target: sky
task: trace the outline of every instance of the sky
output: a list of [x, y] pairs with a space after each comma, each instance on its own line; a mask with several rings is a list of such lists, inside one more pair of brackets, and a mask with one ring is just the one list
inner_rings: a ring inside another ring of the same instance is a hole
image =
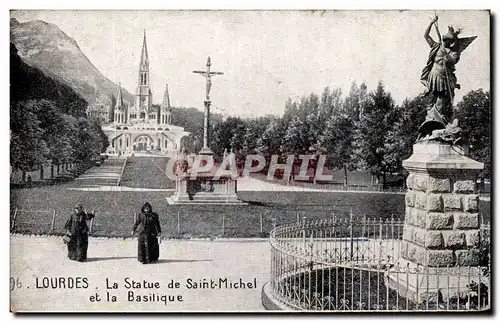
[[[405, 98], [412, 98], [425, 90], [420, 81], [420, 74], [430, 50], [422, 35], [435, 11], [177, 11], [105, 11], [15, 11], [10, 15], [22, 22], [38, 19], [55, 24], [76, 41], [85, 55], [105, 76], [134, 93], [137, 84], [139, 64], [144, 28], [147, 36], [153, 103], [161, 103], [167, 82], [172, 105], [202, 109], [205, 92], [205, 79], [191, 71], [205, 69], [207, 57], [211, 57], [213, 71], [219, 71], [225, 74], [213, 77], [211, 95], [213, 111], [221, 114], [251, 117], [283, 113], [286, 98], [298, 99], [313, 92], [320, 95], [325, 87], [340, 88], [345, 96], [348, 92], [352, 82], [365, 83], [373, 91], [381, 80], [399, 105]], [[489, 11], [449, 11], [437, 10], [441, 34], [446, 33], [448, 25], [463, 28], [462, 37], [479, 36], [462, 55], [457, 67], [456, 75], [462, 88], [456, 91], [456, 102], [469, 91], [480, 88], [490, 90], [490, 32]], [[436, 39], [435, 31], [430, 34]]]

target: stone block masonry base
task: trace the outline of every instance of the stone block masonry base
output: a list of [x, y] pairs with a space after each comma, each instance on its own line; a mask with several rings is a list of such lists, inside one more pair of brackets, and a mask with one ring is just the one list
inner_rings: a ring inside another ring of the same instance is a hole
[[457, 147], [436, 142], [416, 143], [413, 148], [413, 155], [402, 163], [409, 173], [407, 180], [408, 190], [405, 197], [405, 218], [401, 254], [401, 258], [397, 265], [412, 272], [407, 274], [389, 274], [388, 285], [420, 301], [428, 297], [436, 296], [444, 288], [455, 293], [467, 290], [467, 278], [458, 279], [462, 269], [470, 269], [463, 266], [471, 266], [473, 270], [478, 270], [483, 256], [479, 248], [481, 238], [478, 208], [479, 198], [475, 184], [478, 172], [483, 169], [483, 164], [464, 156]]

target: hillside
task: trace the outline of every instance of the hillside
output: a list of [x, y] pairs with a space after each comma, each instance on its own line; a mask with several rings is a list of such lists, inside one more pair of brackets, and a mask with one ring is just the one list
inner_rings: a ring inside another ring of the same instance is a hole
[[[18, 50], [19, 56], [28, 64], [39, 69], [49, 76], [68, 85], [84, 98], [89, 104], [93, 103], [96, 97], [103, 95], [110, 95], [116, 93], [118, 86], [102, 74], [89, 60], [81, 50], [75, 40], [66, 35], [58, 26], [38, 20], [21, 23], [13, 17], [10, 22], [10, 35], [11, 41]], [[124, 90], [123, 93], [125, 101], [133, 102], [134, 98], [132, 94]]]
[[47, 76], [40, 70], [27, 64], [18, 56], [18, 52], [14, 44], [10, 42], [10, 100], [11, 104], [19, 101], [33, 99], [44, 99], [53, 101], [61, 112], [75, 116], [84, 116], [86, 111], [87, 103], [84, 99], [69, 86]]

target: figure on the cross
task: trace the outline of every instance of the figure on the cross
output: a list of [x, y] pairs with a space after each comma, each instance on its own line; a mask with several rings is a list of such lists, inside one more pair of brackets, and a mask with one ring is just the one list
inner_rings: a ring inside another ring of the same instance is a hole
[[211, 81], [211, 77], [209, 76], [207, 77], [206, 88], [206, 100], [209, 100], [209, 96], [212, 83]]
[[211, 72], [210, 70], [211, 62], [210, 57], [208, 57], [206, 67], [207, 65], [207, 70], [205, 71], [193, 71], [193, 73], [195, 73], [200, 74], [206, 78], [206, 101], [210, 101], [210, 97], [209, 96], [212, 84], [211, 77], [214, 75], [222, 75], [225, 73], [219, 72]]

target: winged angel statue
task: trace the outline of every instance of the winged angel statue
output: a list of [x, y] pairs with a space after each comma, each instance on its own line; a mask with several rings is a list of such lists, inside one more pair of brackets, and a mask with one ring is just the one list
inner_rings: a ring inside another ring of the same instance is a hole
[[[426, 29], [424, 36], [431, 49], [428, 58], [427, 63], [422, 72], [421, 81], [426, 88], [423, 96], [430, 96], [431, 103], [427, 108], [427, 114], [426, 119], [419, 129], [419, 140], [437, 140], [447, 142], [452, 144], [456, 144], [460, 138], [459, 134], [460, 130], [457, 119], [452, 121], [453, 111], [453, 102], [455, 94], [455, 89], [460, 89], [455, 74], [455, 66], [460, 59], [461, 54], [478, 36], [461, 38], [457, 37], [461, 33], [461, 29], [456, 30], [451, 26], [448, 27], [448, 32], [441, 37], [438, 25], [438, 17], [436, 14]], [[435, 42], [429, 34], [433, 25], [435, 26], [439, 42]]]

